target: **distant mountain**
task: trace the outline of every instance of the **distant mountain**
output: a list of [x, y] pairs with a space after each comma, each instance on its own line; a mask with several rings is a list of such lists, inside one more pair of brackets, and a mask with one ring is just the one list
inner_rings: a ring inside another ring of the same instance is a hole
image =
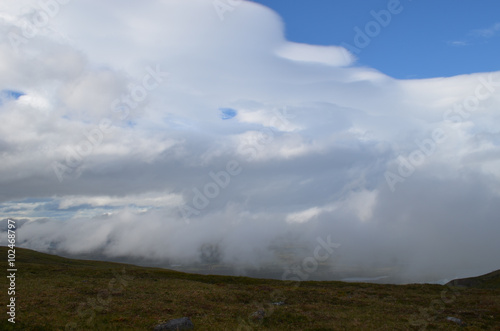
[[497, 270], [490, 273], [480, 276], [467, 278], [457, 279], [450, 281], [446, 285], [454, 286], [458, 286], [470, 288], [494, 288], [496, 289], [500, 288], [500, 270]]

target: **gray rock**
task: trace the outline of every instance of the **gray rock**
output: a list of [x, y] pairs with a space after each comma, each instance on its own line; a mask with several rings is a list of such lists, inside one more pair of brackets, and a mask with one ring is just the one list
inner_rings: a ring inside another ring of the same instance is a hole
[[464, 323], [461, 319], [453, 317], [447, 317], [447, 320], [458, 324], [465, 327], [466, 323]]
[[259, 309], [259, 310], [251, 314], [252, 319], [257, 320], [263, 320], [265, 316], [265, 310]]
[[171, 320], [165, 323], [160, 324], [156, 326], [155, 325], [154, 331], [174, 331], [191, 330], [194, 328], [194, 324], [192, 322], [189, 317], [184, 317], [177, 319]]

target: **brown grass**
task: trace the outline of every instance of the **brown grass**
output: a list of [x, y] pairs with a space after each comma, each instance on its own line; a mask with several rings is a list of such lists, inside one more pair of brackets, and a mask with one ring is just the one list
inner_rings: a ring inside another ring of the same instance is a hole
[[[16, 253], [17, 266], [16, 293], [17, 312], [15, 328], [8, 322], [6, 313], [0, 322], [0, 330], [150, 330], [160, 322], [185, 316], [190, 317], [195, 325], [195, 330], [316, 330], [420, 330], [424, 327], [429, 330], [500, 330], [500, 289], [460, 289], [437, 285], [383, 285], [360, 283], [328, 282], [306, 282], [296, 283], [240, 277], [195, 275], [160, 269], [147, 268], [115, 263], [73, 260], [17, 248]], [[463, 328], [445, 319], [449, 316], [460, 318], [468, 325]], [[4, 304], [8, 303], [7, 282], [4, 277], [4, 284], [0, 296]], [[259, 309], [265, 310], [266, 316], [261, 321], [250, 316]], [[1, 267], [7, 269], [6, 247], [1, 247], [2, 256]], [[284, 305], [272, 305], [279, 301], [285, 301]]]

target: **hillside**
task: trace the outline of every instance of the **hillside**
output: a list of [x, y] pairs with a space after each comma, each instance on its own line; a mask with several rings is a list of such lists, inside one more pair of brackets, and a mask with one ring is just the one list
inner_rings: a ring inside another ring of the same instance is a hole
[[498, 289], [500, 288], [500, 270], [498, 270], [493, 272], [483, 275], [475, 277], [464, 278], [458, 279], [453, 280], [445, 285], [456, 286], [471, 288]]
[[[316, 330], [398, 330], [443, 329], [456, 330], [460, 328], [455, 322], [448, 321], [447, 317], [460, 318], [466, 325], [460, 330], [500, 330], [500, 289], [468, 288], [454, 288], [437, 285], [386, 285], [359, 283], [327, 282], [290, 282], [240, 277], [196, 275], [160, 269], [139, 267], [125, 264], [68, 259], [24, 249], [16, 248], [16, 329], [9, 323], [5, 314], [0, 323], [0, 330], [151, 330], [160, 322], [185, 316], [189, 316], [195, 325], [195, 330]], [[8, 303], [7, 288], [7, 278], [3, 277], [1, 299], [4, 304]], [[2, 269], [7, 270], [7, 248], [0, 246]], [[258, 310], [265, 310], [265, 316], [262, 320], [251, 315]]]

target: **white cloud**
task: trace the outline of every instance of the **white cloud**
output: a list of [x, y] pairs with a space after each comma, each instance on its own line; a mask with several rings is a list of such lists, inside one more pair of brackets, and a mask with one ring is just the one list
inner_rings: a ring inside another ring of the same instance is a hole
[[73, 207], [78, 207], [84, 205], [88, 205], [94, 207], [102, 207], [106, 206], [113, 207], [124, 207], [132, 205], [141, 207], [160, 207], [175, 206], [182, 202], [182, 197], [175, 194], [153, 194], [149, 193], [138, 195], [121, 197], [99, 196], [66, 196], [60, 199], [59, 204], [59, 209], [67, 209]]
[[470, 42], [469, 42], [462, 40], [456, 40], [454, 41], [449, 41], [448, 44], [454, 46], [466, 46], [470, 45]]
[[334, 66], [346, 66], [351, 65], [354, 61], [354, 56], [345, 49], [346, 48], [335, 46], [323, 46], [304, 44], [291, 42], [287, 42], [281, 46], [275, 51], [278, 55], [284, 58], [295, 61], [311, 62]]
[[497, 22], [487, 28], [474, 30], [470, 34], [477, 37], [486, 38], [491, 38], [495, 36], [496, 34], [500, 32], [500, 22]]
[[304, 223], [309, 221], [313, 218], [318, 216], [321, 212], [321, 208], [316, 207], [313, 207], [306, 210], [300, 212], [296, 212], [288, 215], [286, 219], [287, 223]]
[[493, 24], [487, 28], [471, 30], [463, 39], [459, 40], [449, 41], [448, 44], [452, 46], [458, 46], [460, 47], [472, 45], [480, 41], [484, 41], [491, 38], [497, 36], [500, 31], [500, 22], [498, 22]]

